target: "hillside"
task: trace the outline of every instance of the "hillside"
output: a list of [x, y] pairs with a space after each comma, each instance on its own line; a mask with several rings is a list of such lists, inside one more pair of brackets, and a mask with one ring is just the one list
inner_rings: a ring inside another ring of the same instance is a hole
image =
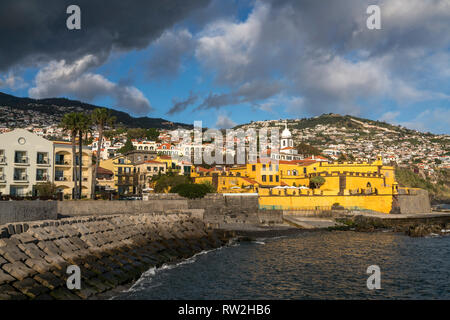
[[[0, 92], [0, 126], [13, 127], [24, 127], [30, 125], [40, 125], [44, 126], [58, 123], [64, 114], [70, 112], [90, 112], [99, 106], [89, 104], [74, 100], [62, 98], [40, 99], [23, 98], [17, 97]], [[179, 127], [189, 129], [193, 126], [181, 123], [176, 123], [160, 118], [138, 117], [131, 117], [128, 113], [108, 108], [111, 110], [111, 114], [118, 119], [117, 123], [127, 127], [155, 128], [164, 129], [174, 129]]]

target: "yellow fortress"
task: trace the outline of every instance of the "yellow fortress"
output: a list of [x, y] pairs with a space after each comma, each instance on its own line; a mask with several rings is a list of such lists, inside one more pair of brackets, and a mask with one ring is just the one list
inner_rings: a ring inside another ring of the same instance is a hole
[[[394, 167], [383, 165], [382, 157], [378, 156], [374, 162], [330, 162], [322, 157], [313, 157], [301, 160], [278, 160], [270, 159], [265, 162], [259, 160], [255, 163], [249, 163], [241, 166], [229, 167], [216, 167], [209, 169], [192, 166], [190, 175], [195, 183], [211, 183], [219, 193], [258, 193], [260, 208], [287, 210], [306, 210], [323, 209], [340, 206], [349, 209], [358, 209], [375, 211], [385, 213], [392, 213], [394, 197], [399, 193], [398, 185], [395, 180]], [[412, 190], [401, 189], [400, 193], [408, 193]]]

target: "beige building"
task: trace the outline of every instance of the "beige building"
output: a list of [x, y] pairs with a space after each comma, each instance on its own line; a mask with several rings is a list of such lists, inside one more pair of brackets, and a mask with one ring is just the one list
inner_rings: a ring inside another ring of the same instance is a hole
[[[53, 142], [54, 152], [54, 182], [58, 190], [63, 192], [65, 197], [72, 197], [74, 185], [73, 168], [74, 167], [72, 152], [72, 146], [71, 142]], [[92, 152], [89, 147], [83, 145], [82, 154], [82, 197], [90, 198], [92, 181]], [[78, 161], [78, 145], [76, 151], [76, 157], [75, 164], [77, 167]], [[78, 176], [78, 166], [75, 174]]]
[[152, 177], [159, 174], [159, 173], [164, 174], [166, 173], [166, 167], [167, 169], [166, 163], [152, 160], [149, 160], [135, 165], [138, 181], [138, 193], [142, 193], [142, 191], [151, 187], [151, 181]]
[[31, 196], [36, 194], [35, 186], [38, 183], [49, 181], [53, 181], [53, 146], [52, 142], [45, 139], [24, 129], [16, 129], [10, 132], [0, 134], [0, 193], [5, 195], [22, 196]]

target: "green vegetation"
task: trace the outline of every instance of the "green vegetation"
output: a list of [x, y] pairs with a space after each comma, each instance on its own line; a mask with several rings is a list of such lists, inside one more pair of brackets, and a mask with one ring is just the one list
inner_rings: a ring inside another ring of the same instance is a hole
[[398, 182], [401, 187], [421, 188], [427, 190], [431, 196], [432, 200], [441, 201], [450, 201], [450, 174], [449, 170], [441, 170], [436, 173], [436, 183], [432, 183], [429, 178], [423, 178], [409, 169], [405, 168], [396, 167], [395, 172], [396, 181]]
[[321, 176], [315, 176], [310, 179], [310, 187], [314, 189], [319, 188], [325, 183], [325, 178]]
[[123, 154], [127, 152], [131, 151], [135, 149], [134, 146], [133, 146], [130, 138], [128, 138], [124, 146], [117, 151], [122, 154]]
[[184, 184], [190, 183], [190, 181], [189, 177], [182, 175], [160, 175], [153, 177], [153, 181], [155, 181], [154, 191], [157, 193], [161, 193], [169, 191], [172, 192], [173, 188], [179, 185]]
[[322, 155], [321, 154], [320, 150], [315, 147], [314, 147], [303, 142], [301, 142], [298, 146], [297, 148], [298, 154], [305, 156], [320, 155]]
[[35, 185], [35, 188], [39, 197], [53, 197], [56, 193], [57, 189], [55, 184], [51, 182], [42, 182], [44, 183], [39, 183]]
[[208, 185], [204, 184], [199, 184], [187, 183], [185, 184], [181, 184], [174, 187], [171, 190], [172, 193], [176, 193], [183, 197], [191, 199], [202, 198], [208, 193], [210, 192], [210, 189]]

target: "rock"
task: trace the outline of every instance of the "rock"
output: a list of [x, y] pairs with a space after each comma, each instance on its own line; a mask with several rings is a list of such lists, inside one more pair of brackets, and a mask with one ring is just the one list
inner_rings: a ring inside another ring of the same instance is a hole
[[26, 300], [27, 298], [27, 296], [18, 291], [9, 285], [0, 285], [0, 300]]
[[60, 279], [53, 274], [49, 272], [37, 275], [33, 278], [37, 281], [51, 290], [53, 290], [57, 288], [58, 287], [65, 285], [65, 282]]
[[11, 276], [0, 269], [0, 285], [8, 283], [17, 280]]
[[49, 291], [48, 288], [40, 284], [33, 279], [31, 278], [27, 278], [20, 281], [14, 282], [12, 285], [18, 290], [32, 299], [33, 299], [40, 295]]
[[30, 277], [37, 273], [33, 270], [29, 268], [24, 264], [21, 262], [17, 261], [13, 263], [9, 263], [2, 266], [3, 269], [15, 278], [19, 280], [22, 280], [28, 277]]

